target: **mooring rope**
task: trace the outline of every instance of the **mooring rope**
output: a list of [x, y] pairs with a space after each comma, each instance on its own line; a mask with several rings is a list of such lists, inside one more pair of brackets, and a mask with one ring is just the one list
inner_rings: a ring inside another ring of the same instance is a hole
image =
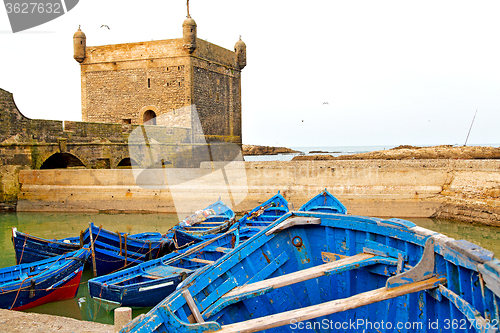
[[24, 282], [25, 281], [29, 278], [30, 278], [29, 276], [27, 277], [21, 281], [20, 286], [18, 290], [15, 298], [13, 303], [12, 304], [10, 308], [11, 309], [13, 308], [16, 302], [20, 292], [23, 288], [22, 286]]
[[24, 252], [25, 247], [27, 242], [27, 238], [29, 237], [25, 236], [25, 238], [22, 250], [21, 257], [18, 263], [21, 264]]

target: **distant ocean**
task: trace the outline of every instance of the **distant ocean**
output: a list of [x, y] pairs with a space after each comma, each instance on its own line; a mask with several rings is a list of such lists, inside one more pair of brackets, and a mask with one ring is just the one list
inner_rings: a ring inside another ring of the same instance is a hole
[[[374, 151], [390, 149], [398, 146], [396, 145], [389, 145], [385, 146], [336, 146], [314, 147], [287, 147], [301, 152], [300, 153], [271, 155], [263, 155], [245, 156], [244, 161], [287, 161], [292, 160], [293, 157], [299, 155], [320, 155], [320, 154], [336, 156], [363, 153]], [[468, 144], [468, 146], [483, 146], [500, 147], [500, 144]], [[433, 145], [424, 145], [427, 146], [435, 146]]]

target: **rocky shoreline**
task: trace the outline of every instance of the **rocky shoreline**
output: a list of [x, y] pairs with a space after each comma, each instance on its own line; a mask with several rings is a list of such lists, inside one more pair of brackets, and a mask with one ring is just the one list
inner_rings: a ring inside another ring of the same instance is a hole
[[270, 155], [285, 154], [300, 153], [300, 151], [297, 151], [289, 148], [283, 147], [262, 146], [260, 145], [247, 145], [243, 144], [242, 147], [243, 155], [245, 156], [258, 155]]
[[403, 145], [391, 149], [364, 153], [336, 156], [328, 155], [303, 155], [295, 156], [292, 161], [311, 160], [397, 160], [420, 159], [500, 159], [500, 148], [473, 146], [461, 146], [443, 145], [428, 147], [423, 147]]

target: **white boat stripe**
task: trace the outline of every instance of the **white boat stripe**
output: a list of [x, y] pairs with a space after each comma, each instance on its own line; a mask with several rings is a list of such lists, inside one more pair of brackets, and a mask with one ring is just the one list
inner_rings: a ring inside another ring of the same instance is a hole
[[141, 287], [139, 288], [139, 292], [144, 291], [150, 290], [163, 287], [166, 286], [173, 285], [174, 283], [174, 281], [170, 281], [168, 282], [151, 286], [147, 287]]

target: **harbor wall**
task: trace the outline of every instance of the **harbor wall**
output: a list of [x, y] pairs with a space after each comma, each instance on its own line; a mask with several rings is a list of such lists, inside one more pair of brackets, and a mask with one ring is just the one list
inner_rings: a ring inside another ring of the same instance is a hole
[[[221, 193], [229, 192], [232, 196], [222, 199], [235, 202], [235, 211], [244, 212], [261, 203], [279, 191], [298, 209], [302, 204], [325, 188], [343, 202], [350, 214], [389, 217], [440, 217], [500, 226], [500, 162], [496, 160], [353, 160], [349, 161], [297, 161], [243, 162], [232, 167], [203, 162], [200, 169], [157, 169], [158, 175], [173, 183], [159, 188], [136, 185], [137, 170], [127, 169], [82, 169], [22, 170], [19, 175], [20, 190], [17, 207], [17, 211], [77, 211], [100, 212], [174, 212], [188, 209], [180, 203], [196, 197], [195, 207], [202, 208], [205, 203], [215, 201]], [[219, 177], [224, 170], [224, 178]]]

